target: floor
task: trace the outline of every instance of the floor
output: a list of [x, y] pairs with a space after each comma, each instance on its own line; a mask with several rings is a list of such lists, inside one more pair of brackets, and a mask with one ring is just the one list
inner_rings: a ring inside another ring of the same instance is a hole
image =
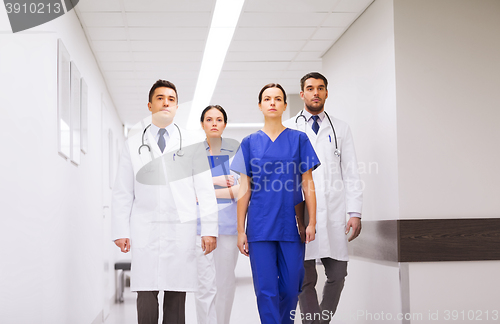
[[[253, 324], [260, 323], [253, 286], [250, 267], [250, 263], [247, 257], [240, 254], [236, 268], [237, 284], [231, 319], [231, 323], [246, 324]], [[113, 304], [104, 324], [137, 324], [136, 305], [136, 293], [130, 292], [129, 288], [126, 288], [124, 296], [124, 303], [118, 304]], [[194, 298], [194, 294], [188, 292], [186, 300], [186, 324], [197, 324]], [[318, 271], [319, 279], [317, 280], [321, 283], [325, 279], [320, 276], [324, 275], [322, 271]], [[162, 294], [159, 294], [160, 304], [162, 303]], [[317, 293], [321, 296], [321, 290]], [[301, 321], [295, 320], [297, 324]], [[161, 317], [161, 307], [160, 309], [160, 319]]]

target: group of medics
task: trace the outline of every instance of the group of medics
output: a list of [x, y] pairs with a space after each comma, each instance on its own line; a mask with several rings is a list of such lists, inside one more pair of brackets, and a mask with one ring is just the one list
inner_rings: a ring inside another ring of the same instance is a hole
[[[132, 128], [121, 156], [114, 188], [112, 206], [114, 243], [124, 252], [132, 251], [131, 290], [137, 292], [138, 324], [158, 323], [158, 292], [164, 291], [163, 323], [185, 323], [185, 292], [195, 292], [198, 323], [229, 324], [235, 291], [235, 269], [238, 251], [249, 257], [260, 319], [263, 324], [293, 323], [298, 300], [304, 323], [329, 323], [336, 310], [347, 273], [347, 242], [357, 237], [361, 230], [361, 216], [362, 196], [352, 135], [347, 124], [328, 115], [323, 108], [328, 95], [328, 80], [316, 71], [305, 75], [300, 82], [304, 109], [289, 121], [282, 122], [282, 114], [287, 109], [286, 93], [281, 85], [273, 83], [264, 86], [258, 96], [258, 105], [266, 121], [262, 129], [244, 138], [241, 144], [221, 137], [228, 120], [223, 108], [216, 105], [205, 108], [199, 120], [207, 138], [201, 139], [194, 134], [180, 128], [174, 122], [178, 99], [176, 87], [170, 81], [158, 80], [150, 90], [148, 107], [152, 115]], [[315, 289], [317, 279], [316, 262], [320, 258], [327, 277], [320, 302]], [[295, 208], [305, 200], [307, 225], [303, 239], [299, 234]]]

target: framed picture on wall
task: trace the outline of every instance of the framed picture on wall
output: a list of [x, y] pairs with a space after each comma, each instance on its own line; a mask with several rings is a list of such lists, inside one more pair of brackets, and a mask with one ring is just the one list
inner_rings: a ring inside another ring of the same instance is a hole
[[71, 154], [71, 132], [70, 87], [70, 56], [61, 39], [59, 39], [58, 42], [57, 83], [58, 97], [58, 123], [58, 150], [59, 154], [66, 158], [70, 158]]
[[81, 128], [80, 122], [81, 106], [81, 75], [75, 63], [71, 62], [70, 96], [71, 118], [71, 160], [74, 164], [79, 165], [80, 163], [80, 156], [81, 148], [80, 150], [81, 142], [80, 144], [81, 138], [80, 134]]
[[81, 139], [80, 143], [81, 152], [85, 154], [88, 152], [88, 87], [83, 77], [81, 80], [81, 118], [80, 122], [81, 132], [80, 131]]

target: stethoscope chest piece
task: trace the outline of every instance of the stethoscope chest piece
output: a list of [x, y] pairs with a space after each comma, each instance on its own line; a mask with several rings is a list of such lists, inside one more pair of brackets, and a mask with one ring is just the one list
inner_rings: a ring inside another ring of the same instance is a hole
[[340, 158], [340, 154], [341, 156], [340, 151], [339, 149], [335, 149], [334, 154], [336, 156], [339, 158]]

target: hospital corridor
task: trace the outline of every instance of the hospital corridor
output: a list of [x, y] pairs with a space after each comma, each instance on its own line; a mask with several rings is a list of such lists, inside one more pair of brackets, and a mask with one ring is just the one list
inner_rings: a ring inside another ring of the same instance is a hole
[[500, 322], [500, 29], [500, 0], [4, 0], [0, 15], [0, 324], [243, 324], [494, 323]]

